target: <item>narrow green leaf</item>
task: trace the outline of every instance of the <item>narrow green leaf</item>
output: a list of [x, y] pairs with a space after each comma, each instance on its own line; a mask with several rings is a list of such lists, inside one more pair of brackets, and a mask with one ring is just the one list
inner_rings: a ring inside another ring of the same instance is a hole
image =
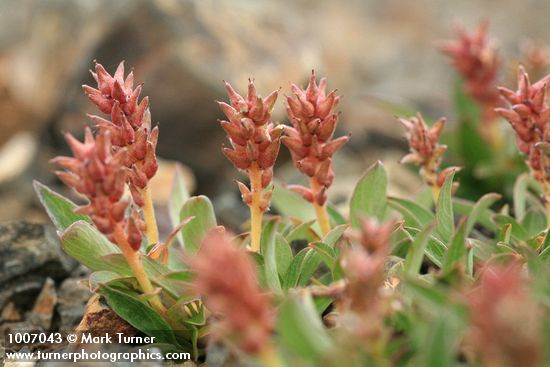
[[435, 227], [435, 223], [430, 223], [425, 226], [423, 230], [417, 234], [414, 240], [411, 245], [406, 257], [404, 266], [406, 274], [410, 276], [414, 276], [419, 273], [427, 244], [428, 244], [430, 235]]
[[275, 233], [275, 250], [277, 269], [280, 276], [284, 279], [287, 273], [287, 271], [293, 259], [293, 255], [292, 250], [289, 244], [285, 239], [280, 233]]
[[128, 279], [124, 277], [117, 273], [112, 271], [96, 271], [91, 274], [88, 279], [88, 284], [91, 291], [94, 292], [98, 289], [100, 285], [104, 284], [108, 284], [113, 281], [123, 279]]
[[316, 251], [317, 251], [321, 258], [329, 268], [332, 273], [336, 265], [336, 255], [332, 247], [329, 246], [322, 242], [316, 241], [318, 242], [313, 242], [308, 245]]
[[420, 365], [428, 367], [450, 367], [454, 366], [455, 355], [454, 346], [456, 333], [454, 329], [450, 326], [448, 318], [445, 317], [445, 315], [441, 315], [427, 330], [427, 338], [420, 352], [420, 357], [421, 361]]
[[[143, 268], [154, 285], [160, 287], [172, 297], [177, 299], [184, 293], [186, 292], [189, 286], [190, 274], [188, 271], [181, 271], [175, 272], [151, 259], [144, 255], [141, 255], [141, 260], [143, 264]], [[134, 276], [124, 256], [120, 253], [106, 255], [101, 257], [107, 267], [112, 271], [125, 276]]]
[[342, 224], [344, 225], [339, 225], [335, 227], [324, 237], [323, 238], [321, 242], [331, 247], [332, 248], [336, 247], [335, 246], [342, 237], [345, 232], [349, 226], [348, 224]]
[[305, 240], [309, 242], [319, 240], [318, 235], [312, 230], [312, 226], [316, 223], [316, 220], [312, 220], [310, 221], [301, 223], [294, 227], [284, 238], [290, 243], [296, 240]]
[[[463, 216], [471, 216], [471, 213], [475, 205], [475, 203], [468, 200], [457, 198], [453, 198], [453, 208], [456, 214]], [[498, 228], [493, 221], [492, 218], [496, 213], [489, 209], [480, 212], [477, 216], [477, 223], [475, 224], [480, 224], [484, 227], [490, 230], [496, 231]]]
[[494, 222], [500, 225], [511, 225], [511, 233], [512, 238], [519, 240], [524, 241], [528, 240], [529, 234], [523, 226], [519, 223], [512, 217], [507, 215], [501, 214], [496, 214], [493, 218]]
[[466, 225], [466, 230], [465, 235], [468, 236], [474, 227], [474, 226], [478, 221], [480, 216], [492, 205], [501, 198], [501, 195], [494, 193], [490, 193], [483, 196], [476, 202], [471, 211], [468, 218]]
[[438, 239], [432, 235], [431, 235], [428, 241], [425, 251], [426, 256], [437, 266], [440, 268], [442, 267], [446, 252], [447, 252], [447, 247]]
[[466, 225], [467, 218], [463, 218], [460, 223], [459, 227], [454, 236], [448, 249], [442, 269], [444, 272], [451, 271], [454, 267], [457, 264], [465, 261], [465, 256], [467, 252], [465, 241], [465, 237]]
[[455, 226], [454, 225], [454, 219], [452, 199], [452, 186], [455, 173], [453, 172], [448, 175], [440, 192], [436, 208], [437, 232], [444, 243], [447, 243], [454, 233]]
[[274, 240], [274, 235], [278, 230], [278, 226], [280, 221], [280, 217], [268, 217], [263, 223], [260, 242], [261, 246], [260, 251], [261, 254], [265, 254], [267, 250], [266, 251], [266, 246], [268, 242]]
[[342, 225], [347, 223], [347, 221], [344, 217], [338, 210], [338, 209], [329, 203], [327, 206], [327, 211], [329, 215], [332, 224], [338, 226], [338, 225]]
[[181, 221], [192, 216], [195, 217], [181, 229], [185, 250], [190, 253], [196, 253], [203, 238], [209, 230], [217, 225], [214, 209], [209, 199], [205, 196], [198, 196], [192, 197], [186, 201], [181, 210], [180, 215], [180, 221]]
[[177, 345], [178, 343], [170, 325], [148, 305], [139, 299], [118, 289], [105, 285], [100, 285], [100, 292], [106, 299], [110, 307], [122, 318], [135, 328], [148, 335], [155, 337], [155, 341], [159, 343], [167, 343]]
[[386, 172], [382, 163], [379, 161], [368, 168], [355, 187], [350, 202], [350, 214], [351, 222], [354, 227], [358, 227], [363, 217], [375, 217], [382, 221], [384, 216], [386, 205], [387, 181], [388, 181]]
[[309, 281], [321, 262], [321, 257], [313, 248], [305, 248], [296, 255], [290, 264], [284, 281], [284, 288], [287, 289], [293, 288], [299, 286], [305, 286]]
[[[281, 292], [282, 290], [278, 269], [277, 260], [277, 253], [276, 251], [277, 243], [275, 239], [275, 232], [273, 228], [272, 229], [270, 235], [265, 239], [263, 244], [264, 248], [264, 265], [265, 279], [268, 287], [272, 290], [276, 292]], [[275, 222], [271, 221], [267, 223], [273, 223], [272, 227], [276, 226]]]
[[317, 360], [324, 355], [330, 353], [332, 345], [330, 338], [320, 319], [317, 315], [316, 309], [310, 296], [306, 295], [300, 299], [294, 297], [290, 297], [284, 301], [280, 308], [277, 326], [277, 330], [285, 346], [305, 359], [310, 360]]
[[432, 221], [434, 217], [433, 213], [429, 210], [416, 202], [405, 199], [398, 198], [392, 197], [388, 197], [388, 205], [396, 210], [402, 214], [405, 220], [406, 225], [409, 226], [419, 228], [423, 227]]
[[77, 221], [68, 227], [61, 235], [60, 241], [65, 252], [82, 264], [95, 271], [104, 270], [112, 270], [111, 266], [103, 260], [103, 256], [109, 255], [115, 253], [120, 253], [119, 248], [107, 240], [107, 238], [97, 231], [97, 229], [87, 222], [83, 221]]
[[34, 189], [46, 211], [48, 215], [54, 224], [58, 231], [63, 231], [72, 224], [78, 221], [83, 221], [91, 223], [90, 217], [75, 213], [74, 210], [77, 206], [73, 202], [52, 190], [38, 181], [33, 182]]
[[468, 239], [469, 243], [472, 245], [473, 249], [474, 256], [482, 261], [487, 261], [493, 254], [495, 250], [493, 246], [483, 241], [482, 241], [475, 239], [470, 239], [472, 238]]
[[521, 223], [522, 226], [526, 231], [530, 237], [534, 237], [547, 228], [547, 221], [545, 216], [542, 212], [529, 209], [525, 214]]

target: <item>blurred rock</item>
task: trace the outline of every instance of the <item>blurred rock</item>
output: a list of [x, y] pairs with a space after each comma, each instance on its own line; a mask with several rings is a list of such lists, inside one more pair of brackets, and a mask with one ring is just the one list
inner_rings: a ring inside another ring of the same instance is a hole
[[53, 227], [46, 225], [21, 222], [0, 225], [0, 282], [2, 286], [0, 290], [0, 308], [2, 308], [8, 299], [19, 292], [28, 292], [35, 289], [37, 282], [41, 286], [46, 278], [59, 279], [66, 278], [77, 265], [75, 261], [67, 256], [62, 250]]
[[54, 282], [51, 278], [47, 278], [41, 291], [37, 298], [33, 308], [27, 318], [30, 324], [43, 330], [47, 330], [50, 328], [54, 312], [54, 308], [57, 302], [57, 295]]
[[3, 309], [0, 316], [0, 322], [16, 322], [21, 320], [22, 318], [21, 313], [17, 309], [14, 304], [13, 302], [9, 302]]
[[69, 278], [64, 280], [58, 291], [58, 302], [56, 310], [60, 318], [59, 325], [59, 329], [64, 331], [69, 330], [73, 330], [80, 322], [86, 306], [86, 304], [91, 295], [90, 289], [83, 284], [84, 279], [80, 278]]

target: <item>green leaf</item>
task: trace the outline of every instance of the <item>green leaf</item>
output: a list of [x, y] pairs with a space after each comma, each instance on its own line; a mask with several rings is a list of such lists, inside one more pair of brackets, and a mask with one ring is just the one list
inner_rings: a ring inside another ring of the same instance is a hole
[[62, 233], [60, 238], [61, 244], [65, 252], [82, 264], [95, 271], [104, 270], [114, 270], [111, 266], [103, 260], [104, 256], [120, 252], [119, 248], [107, 240], [107, 238], [97, 231], [97, 229], [87, 222], [83, 221], [77, 221], [71, 225]]
[[454, 219], [452, 199], [452, 186], [455, 172], [451, 172], [447, 177], [439, 194], [439, 195], [436, 207], [437, 232], [444, 243], [447, 243], [454, 233], [455, 226], [454, 225]]
[[525, 214], [527, 202], [528, 186], [529, 181], [530, 177], [529, 173], [523, 173], [516, 179], [513, 190], [513, 195], [514, 213], [517, 220], [521, 221]]
[[[185, 202], [189, 199], [189, 194], [187, 190], [181, 164], [177, 163], [175, 166], [175, 172], [173, 180], [172, 187], [168, 204], [168, 208], [170, 220], [171, 220], [172, 228], [176, 228], [181, 222], [181, 218], [180, 214], [183, 206]], [[180, 244], [183, 244], [183, 238], [180, 231], [176, 236]]]
[[274, 240], [274, 233], [278, 232], [278, 228], [280, 220], [280, 217], [276, 216], [274, 217], [268, 217], [263, 223], [261, 234], [260, 245], [261, 243], [260, 253], [265, 255], [266, 251], [266, 246], [268, 242]]
[[422, 231], [417, 234], [414, 240], [411, 245], [406, 257], [404, 265], [405, 271], [409, 276], [414, 276], [418, 274], [420, 270], [426, 247], [429, 241], [430, 236], [435, 226], [434, 222], [426, 225]]
[[333, 228], [322, 240], [323, 243], [332, 248], [334, 248], [337, 243], [343, 235], [349, 226], [348, 224], [344, 224]]
[[[471, 213], [476, 203], [465, 199], [453, 198], [453, 208], [456, 214], [463, 216], [471, 216]], [[484, 227], [495, 232], [498, 228], [493, 221], [492, 218], [495, 214], [495, 212], [489, 209], [487, 209], [477, 214], [477, 223], [475, 224], [480, 224]]]
[[177, 345], [178, 343], [170, 325], [148, 305], [138, 298], [120, 290], [106, 285], [100, 285], [100, 292], [106, 299], [108, 304], [117, 314], [131, 325], [142, 332], [150, 336], [155, 337], [155, 342], [162, 343], [167, 343]]
[[[443, 263], [445, 255], [447, 251], [447, 247], [437, 238], [431, 234], [429, 237], [428, 242], [425, 248], [424, 253], [429, 260], [433, 262], [436, 266], [441, 267]], [[407, 233], [410, 233], [409, 237], [411, 236], [416, 237], [420, 230], [415, 228], [409, 227], [405, 227]], [[408, 239], [408, 247], [410, 247], [413, 239]], [[406, 255], [403, 256], [406, 257]]]
[[471, 244], [473, 248], [474, 256], [483, 261], [487, 261], [493, 254], [495, 250], [494, 247], [487, 243], [486, 242], [475, 239], [468, 239], [469, 243]]
[[370, 167], [360, 179], [353, 192], [350, 203], [350, 214], [351, 222], [354, 227], [358, 227], [363, 217], [376, 217], [379, 221], [383, 220], [386, 206], [387, 178], [386, 172], [382, 163], [378, 161]]
[[48, 215], [56, 227], [58, 231], [63, 231], [72, 224], [78, 221], [83, 221], [91, 223], [90, 217], [75, 213], [74, 210], [77, 206], [73, 202], [52, 190], [38, 181], [33, 182], [34, 189], [46, 211]]
[[[275, 239], [275, 235], [276, 231], [272, 230], [268, 238], [265, 239], [263, 244], [264, 248], [263, 257], [264, 255], [264, 264], [265, 280], [268, 287], [272, 290], [276, 292], [281, 292], [282, 290], [278, 269], [277, 260], [277, 253], [276, 251], [277, 243]], [[272, 220], [270, 223], [274, 223]]]
[[448, 319], [445, 315], [441, 315], [435, 322], [430, 323], [430, 325], [427, 329], [427, 337], [420, 351], [420, 361], [419, 365], [429, 367], [451, 367], [455, 366], [455, 347], [454, 349], [456, 330], [452, 328]]
[[347, 220], [342, 215], [334, 206], [329, 203], [327, 206], [327, 211], [331, 220], [332, 224], [337, 225], [335, 226], [346, 224]]
[[333, 273], [336, 265], [336, 255], [333, 248], [322, 242], [316, 241], [318, 242], [313, 242], [308, 245], [319, 253], [322, 259]]
[[448, 307], [449, 297], [443, 289], [436, 285], [429, 283], [422, 279], [418, 278], [408, 278], [405, 282], [403, 290], [407, 294], [417, 303], [434, 315], [441, 313], [444, 309]]
[[104, 284], [108, 284], [114, 281], [128, 279], [130, 279], [112, 271], [96, 271], [89, 276], [88, 281], [89, 287], [92, 292], [94, 292], [98, 289], [100, 285]]
[[468, 236], [474, 227], [474, 226], [478, 221], [480, 216], [482, 216], [485, 211], [492, 205], [501, 198], [501, 195], [494, 193], [489, 193], [480, 198], [473, 207], [468, 217], [466, 225], [466, 230], [465, 235]]
[[311, 277], [317, 269], [321, 261], [320, 255], [312, 248], [303, 248], [294, 258], [290, 264], [284, 281], [284, 288], [287, 289], [293, 288], [299, 286], [304, 286], [307, 284]]
[[535, 236], [547, 228], [547, 223], [546, 218], [542, 212], [533, 210], [529, 210], [525, 214], [521, 223], [522, 227], [526, 230], [530, 237], [534, 237]]
[[511, 225], [511, 236], [517, 240], [527, 241], [529, 237], [529, 234], [522, 225], [513, 218], [507, 215], [501, 214], [496, 214], [492, 219], [499, 225]]
[[432, 221], [434, 217], [433, 213], [431, 211], [417, 203], [409, 200], [392, 197], [388, 197], [388, 205], [402, 214], [404, 218], [406, 225], [412, 227], [421, 228]]
[[279, 275], [284, 279], [286, 275], [288, 269], [293, 259], [293, 255], [292, 250], [289, 244], [285, 239], [280, 233], [275, 233], [275, 252], [277, 268]]
[[290, 243], [293, 241], [298, 240], [315, 241], [319, 239], [318, 235], [310, 228], [316, 223], [315, 219], [310, 221], [301, 223], [294, 227], [284, 238]]
[[[151, 259], [144, 255], [140, 255], [144, 270], [154, 285], [161, 287], [165, 291], [172, 297], [177, 299], [184, 293], [186, 292], [189, 286], [190, 277], [190, 272], [186, 271], [179, 271], [175, 272]], [[121, 253], [105, 255], [101, 258], [109, 268], [112, 271], [128, 277], [133, 276], [132, 270], [130, 268], [126, 259]]]
[[307, 294], [299, 300], [297, 297], [290, 297], [283, 302], [280, 308], [277, 326], [277, 330], [285, 346], [305, 359], [310, 360], [316, 360], [328, 353], [332, 350], [332, 344], [329, 336], [320, 319], [317, 315], [316, 309], [310, 296]]
[[438, 239], [432, 235], [429, 239], [425, 251], [426, 256], [436, 265], [441, 268], [447, 251], [447, 247]]
[[190, 217], [194, 217], [190, 222], [183, 227], [181, 231], [185, 250], [190, 253], [196, 253], [202, 240], [210, 228], [211, 229], [217, 225], [214, 209], [209, 199], [205, 196], [198, 196], [192, 197], [186, 201], [181, 210], [180, 215], [180, 222]]
[[467, 218], [463, 218], [460, 223], [459, 227], [454, 236], [448, 249], [442, 269], [444, 272], [448, 272], [452, 270], [455, 266], [457, 264], [465, 261], [465, 256], [467, 252], [465, 242], [465, 238], [466, 224]]

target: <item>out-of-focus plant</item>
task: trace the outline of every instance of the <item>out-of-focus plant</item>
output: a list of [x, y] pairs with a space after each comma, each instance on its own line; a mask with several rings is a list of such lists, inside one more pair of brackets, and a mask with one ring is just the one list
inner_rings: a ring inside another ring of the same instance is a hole
[[[543, 346], [550, 342], [550, 237], [548, 226], [550, 215], [539, 195], [548, 196], [545, 169], [548, 119], [545, 81], [532, 84], [521, 70], [518, 91], [500, 90], [512, 106], [496, 110], [513, 125], [521, 152], [527, 155], [534, 180], [527, 172], [517, 176], [511, 205], [499, 205], [500, 193], [485, 193], [475, 202], [458, 196], [455, 168], [443, 169], [445, 146], [440, 142], [445, 118], [431, 126], [420, 116], [400, 120], [406, 129], [410, 152], [402, 161], [417, 164], [427, 190], [433, 192], [433, 201], [426, 202], [423, 191], [410, 199], [388, 196], [388, 175], [381, 161], [370, 166], [359, 180], [349, 198], [349, 210], [343, 214], [332, 206], [326, 192], [333, 180], [332, 156], [350, 137], [332, 139], [338, 115], [334, 111], [338, 98], [334, 92], [325, 95], [325, 79], [317, 85], [314, 73], [306, 90], [292, 86], [294, 97], [287, 100], [292, 127], [273, 124], [271, 113], [278, 91], [262, 100], [250, 81], [247, 97], [242, 97], [227, 84], [230, 104], [218, 102], [228, 120], [220, 122], [232, 145], [222, 151], [236, 167], [248, 175], [251, 187], [238, 183], [244, 201], [251, 209], [250, 235], [229, 236], [229, 231], [218, 225], [211, 202], [204, 196], [189, 197], [177, 175], [169, 204], [173, 231], [164, 242], [153, 235], [150, 226], [156, 226], [147, 197], [149, 182], [156, 170], [155, 148], [158, 129], [152, 129], [146, 102], [138, 102], [139, 88], [134, 90], [120, 67], [113, 78], [96, 65], [99, 89], [86, 89], [103, 112], [111, 114], [110, 119], [95, 117], [96, 130], [86, 129], [84, 143], [66, 134], [74, 156], [53, 159], [66, 170], [57, 175], [89, 203], [79, 206], [37, 182], [36, 191], [59, 232], [64, 251], [94, 271], [89, 279], [90, 289], [101, 294], [116, 313], [140, 331], [156, 338], [155, 346], [165, 351], [190, 351], [196, 363], [215, 364], [214, 344], [221, 345], [238, 365], [289, 366], [415, 366], [438, 367], [465, 366], [544, 366], [550, 364], [550, 354]], [[290, 149], [296, 167], [310, 178], [310, 187], [281, 186], [271, 180], [281, 140]], [[279, 215], [268, 215], [269, 205], [275, 206]], [[470, 144], [488, 144], [480, 136]], [[169, 244], [177, 239], [182, 249]]]

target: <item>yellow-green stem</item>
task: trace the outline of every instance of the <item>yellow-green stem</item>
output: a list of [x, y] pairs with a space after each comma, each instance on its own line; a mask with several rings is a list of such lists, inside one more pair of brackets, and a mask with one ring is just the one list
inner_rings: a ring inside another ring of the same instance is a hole
[[545, 205], [546, 207], [547, 223], [547, 229], [550, 229], [550, 203], [546, 203]]
[[264, 367], [284, 367], [285, 365], [277, 354], [273, 347], [269, 346], [267, 346], [260, 352], [259, 357]]
[[250, 246], [252, 251], [256, 252], [260, 252], [260, 247], [261, 229], [263, 213], [261, 206], [262, 193], [261, 174], [262, 173], [256, 163], [253, 163], [249, 169], [250, 182], [252, 197], [252, 201], [250, 204], [251, 221], [250, 240]]
[[115, 239], [117, 243], [128, 263], [132, 272], [136, 278], [144, 294], [151, 295], [148, 300], [152, 307], [156, 309], [159, 313], [164, 314], [166, 310], [158, 295], [154, 295], [155, 290], [146, 273], [143, 267], [141, 259], [141, 255], [139, 251], [134, 251], [129, 244], [121, 227], [117, 226], [115, 230]]
[[149, 184], [146, 188], [141, 191], [144, 199], [143, 214], [146, 225], [146, 236], [149, 244], [155, 244], [159, 243], [159, 234], [155, 214], [151, 192]]
[[[326, 203], [322, 205], [317, 204], [314, 200], [313, 204], [316, 214], [317, 218], [322, 234], [325, 235], [329, 233], [331, 229], [330, 221], [326, 207]], [[310, 186], [312, 190], [314, 197], [321, 191], [321, 187], [315, 178], [310, 178]]]
[[431, 186], [432, 196], [433, 194], [434, 203], [437, 204], [439, 196], [440, 190], [440, 188], [436, 185], [438, 184], [435, 184]]

